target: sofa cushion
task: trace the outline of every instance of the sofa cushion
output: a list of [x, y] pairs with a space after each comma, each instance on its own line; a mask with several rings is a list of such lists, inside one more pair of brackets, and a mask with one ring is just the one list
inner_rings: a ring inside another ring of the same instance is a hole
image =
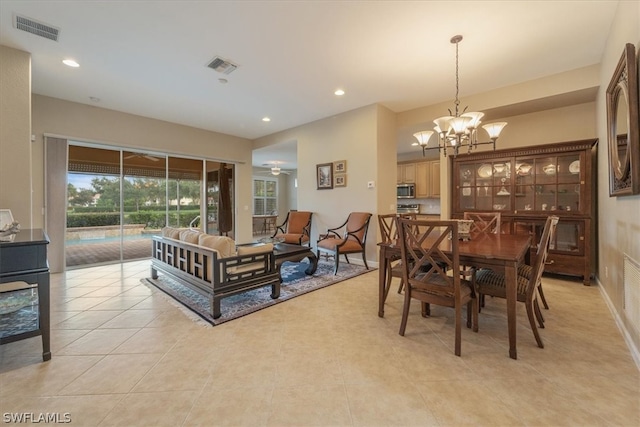
[[[244, 256], [257, 255], [273, 251], [273, 244], [270, 243], [266, 244], [246, 246], [237, 246], [237, 256]], [[264, 262], [254, 262], [252, 263], [246, 264], [239, 266], [235, 267], [231, 267], [227, 270], [229, 274], [241, 274], [250, 272], [263, 270], [265, 266]]]
[[202, 233], [199, 237], [198, 241], [198, 245], [212, 249], [217, 251], [221, 258], [229, 257], [234, 255], [235, 251], [235, 241], [227, 236], [215, 236]]
[[180, 236], [181, 229], [176, 228], [172, 227], [163, 227], [161, 231], [163, 237], [167, 237], [173, 239], [179, 240]]
[[198, 245], [199, 243], [199, 236], [204, 233], [200, 232], [202, 231], [192, 230], [182, 230], [179, 234], [179, 238], [181, 241], [189, 243]]
[[271, 252], [273, 250], [273, 246], [272, 242], [267, 244], [254, 245], [246, 246], [237, 246], [237, 256], [244, 256], [248, 255], [259, 254], [267, 252]]

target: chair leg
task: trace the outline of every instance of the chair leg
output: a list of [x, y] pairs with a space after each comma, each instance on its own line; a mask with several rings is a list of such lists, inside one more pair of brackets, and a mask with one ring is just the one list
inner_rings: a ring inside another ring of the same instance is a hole
[[383, 301], [386, 302], [387, 297], [389, 292], [391, 283], [392, 281], [392, 274], [391, 270], [392, 266], [390, 261], [386, 260], [388, 261], [385, 261], [386, 265], [387, 276], [385, 280], [384, 297]]
[[544, 348], [544, 346], [536, 326], [534, 310], [533, 305], [534, 305], [533, 301], [527, 301], [526, 306], [527, 314], [531, 328], [537, 343], [538, 347]]
[[428, 317], [430, 314], [430, 306], [429, 304], [425, 302], [421, 302], [421, 313], [422, 317]]
[[473, 299], [472, 298], [471, 305], [472, 325], [472, 329], [474, 332], [478, 332], [479, 328], [478, 320], [479, 304], [478, 298], [477, 297]]
[[[334, 275], [337, 275], [337, 273], [339, 265], [339, 253], [336, 253], [334, 257], [335, 259]], [[346, 258], [346, 255], [345, 256]]]
[[409, 288], [407, 287], [404, 300], [402, 317], [401, 322], [399, 333], [402, 336], [404, 336], [410, 307], [411, 297], [411, 293]]
[[541, 284], [540, 283], [537, 287], [537, 289], [543, 305], [545, 309], [549, 310], [549, 307], [545, 298]]
[[367, 264], [366, 255], [365, 257], [365, 253], [363, 250], [362, 255], [363, 262], [364, 264], [366, 269], [369, 270], [369, 268]]
[[460, 357], [461, 353], [461, 313], [462, 309], [460, 304], [456, 304], [455, 309], [455, 355]]
[[349, 260], [347, 256], [347, 254], [344, 254], [345, 259], [348, 264], [350, 264]]
[[397, 293], [400, 294], [401, 294], [404, 287], [404, 283], [403, 279], [401, 279], [398, 289]]
[[533, 302], [534, 304], [534, 311], [536, 318], [538, 321], [539, 328], [544, 328], [544, 318], [541, 311], [536, 297]]

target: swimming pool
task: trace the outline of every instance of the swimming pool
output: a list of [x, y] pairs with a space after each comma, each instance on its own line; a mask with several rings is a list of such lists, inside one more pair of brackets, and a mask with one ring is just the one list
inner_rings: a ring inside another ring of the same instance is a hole
[[123, 242], [124, 241], [150, 240], [154, 234], [135, 234], [131, 235], [117, 236], [112, 236], [100, 238], [99, 237], [95, 238], [73, 239], [69, 239], [65, 241], [65, 245], [70, 246], [79, 245], [100, 244], [105, 243], [120, 242], [122, 237]]

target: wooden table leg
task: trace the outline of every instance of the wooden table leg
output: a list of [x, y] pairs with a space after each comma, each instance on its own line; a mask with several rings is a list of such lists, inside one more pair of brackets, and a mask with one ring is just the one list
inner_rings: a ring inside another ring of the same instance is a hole
[[516, 338], [516, 325], [517, 321], [516, 316], [517, 294], [517, 263], [510, 263], [505, 266], [506, 295], [507, 309], [508, 332], [509, 342], [509, 354], [512, 359], [517, 359]]

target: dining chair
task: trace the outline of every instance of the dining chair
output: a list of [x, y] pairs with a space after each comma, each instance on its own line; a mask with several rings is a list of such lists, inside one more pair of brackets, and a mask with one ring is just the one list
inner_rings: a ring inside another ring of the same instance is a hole
[[471, 235], [491, 233], [498, 234], [501, 232], [501, 212], [463, 212], [463, 220], [472, 220], [473, 224], [471, 228]]
[[[470, 232], [472, 238], [482, 234], [499, 234], [501, 231], [501, 212], [473, 212], [465, 211], [463, 214], [463, 219], [473, 221], [473, 222]], [[464, 273], [466, 277], [471, 277], [475, 272], [474, 268], [469, 268], [465, 266]], [[485, 302], [484, 295], [478, 293], [479, 306], [484, 308]]]
[[[339, 263], [339, 257], [342, 253], [349, 264], [349, 260], [346, 254], [362, 253], [362, 258], [367, 271], [368, 269], [366, 258], [366, 245], [367, 231], [372, 214], [365, 212], [351, 212], [344, 223], [337, 227], [329, 228], [326, 234], [320, 235], [320, 239], [317, 242], [317, 255], [319, 259], [322, 253], [333, 256], [335, 260], [334, 275], [337, 274]], [[344, 230], [341, 235], [339, 230]]]
[[[533, 273], [533, 267], [527, 264], [523, 264], [518, 267], [518, 275], [519, 275], [529, 280]], [[548, 304], [545, 297], [542, 287], [542, 283], [541, 278], [537, 285], [537, 291], [544, 308], [548, 310], [549, 308]], [[557, 224], [552, 226], [550, 234], [550, 248], [555, 241], [556, 230], [557, 228]]]
[[[416, 214], [412, 213], [395, 213], [391, 214], [386, 214], [378, 215], [378, 222], [381, 235], [381, 243], [387, 244], [396, 242], [398, 238], [398, 218], [403, 218], [416, 219]], [[385, 302], [390, 288], [391, 282], [393, 277], [400, 278], [400, 283], [398, 293], [402, 292], [403, 284], [403, 275], [402, 271], [403, 267], [399, 255], [382, 261], [387, 263], [387, 276], [385, 284], [384, 297]]]
[[[399, 239], [405, 286], [405, 294], [402, 317], [399, 334], [404, 337], [412, 298], [420, 300], [422, 308], [422, 315], [426, 317], [429, 305], [433, 304], [455, 308], [455, 355], [461, 356], [461, 336], [462, 306], [467, 305], [467, 327], [472, 327], [474, 332], [478, 332], [478, 311], [477, 300], [472, 283], [462, 277], [459, 256], [458, 221], [430, 221], [406, 219], [398, 218]], [[451, 245], [450, 253], [443, 252], [440, 245]], [[433, 266], [426, 271], [421, 267], [426, 264]]]
[[[546, 221], [541, 238], [538, 245], [535, 261], [532, 267], [532, 271], [531, 276], [527, 279], [517, 274], [517, 301], [525, 303], [527, 314], [531, 328], [537, 343], [540, 348], [545, 348], [536, 326], [536, 318], [541, 328], [544, 328], [544, 323], [537, 299], [536, 291], [540, 283], [547, 257], [551, 240], [551, 236], [555, 233], [555, 229], [559, 220], [559, 216], [549, 216]], [[477, 271], [473, 279], [476, 292], [486, 295], [490, 295], [496, 297], [506, 298], [506, 291], [505, 276], [490, 269], [482, 269]]]
[[272, 237], [279, 237], [284, 238], [284, 243], [310, 246], [310, 233], [312, 217], [312, 212], [304, 211], [289, 211], [284, 221], [281, 225], [276, 225], [274, 233]]

